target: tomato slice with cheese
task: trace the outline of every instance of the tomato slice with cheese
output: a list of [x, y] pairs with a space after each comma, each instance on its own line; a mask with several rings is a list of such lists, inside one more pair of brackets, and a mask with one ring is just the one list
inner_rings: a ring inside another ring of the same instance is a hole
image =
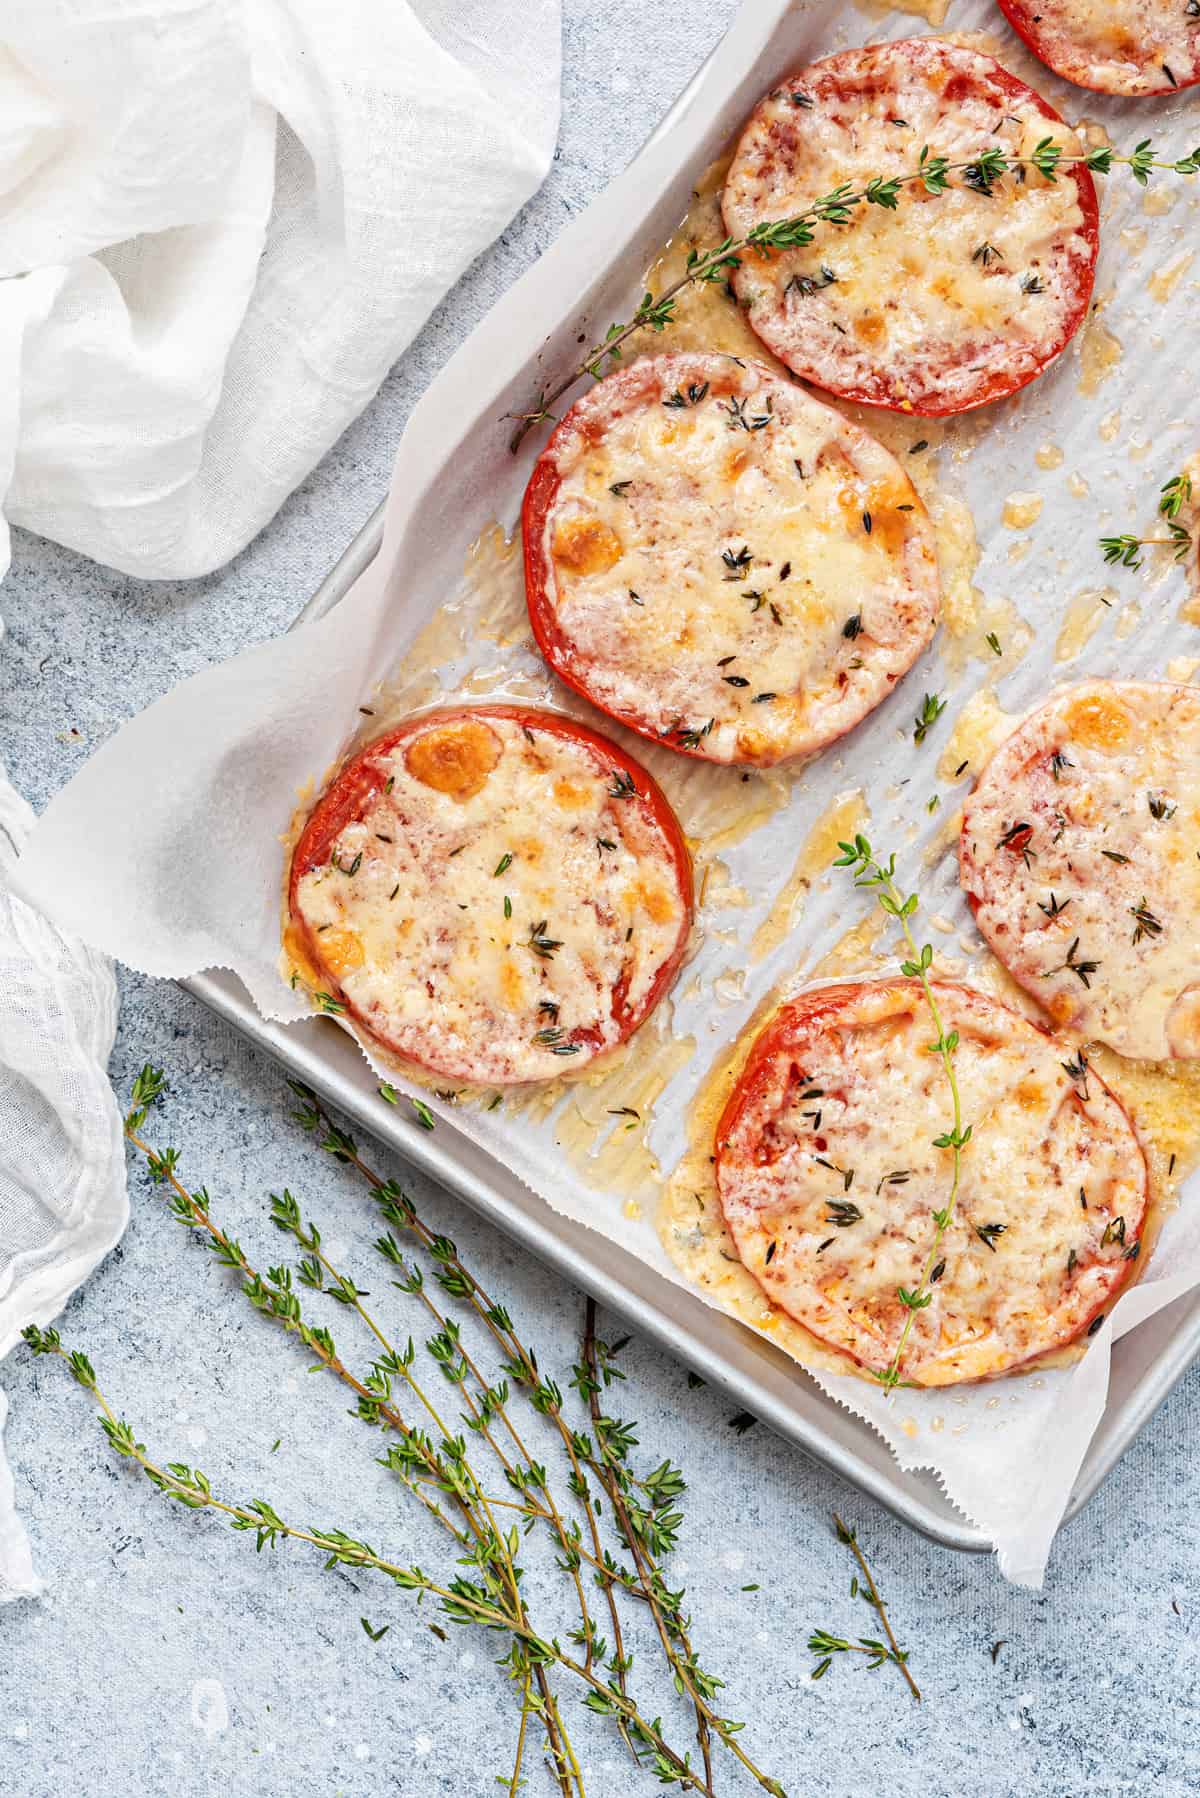
[[627, 1039], [665, 994], [684, 956], [693, 911], [689, 853], [669, 803], [646, 771], [609, 741], [565, 716], [525, 707], [488, 704], [413, 716], [361, 750], [339, 772], [313, 810], [292, 854], [286, 949], [323, 1010], [345, 1013], [377, 1042], [407, 1061], [452, 1080], [498, 1086], [548, 1078], [583, 1066]]
[[999, 399], [1026, 385], [1061, 353], [1084, 319], [1092, 291], [1098, 247], [1098, 209], [1093, 177], [1083, 168], [1063, 166], [1053, 182], [1027, 166], [996, 181], [986, 193], [953, 172], [949, 191], [933, 196], [913, 176], [925, 156], [968, 164], [989, 148], [1024, 159], [1047, 137], [1077, 154], [1079, 141], [1045, 100], [988, 56], [931, 37], [843, 51], [797, 72], [764, 97], [743, 132], [726, 179], [722, 206], [727, 231], [740, 240], [756, 225], [802, 213], [844, 185], [857, 194], [876, 179], [901, 179], [895, 210], [874, 203], [857, 206], [846, 224], [817, 223], [810, 245], [776, 254], [745, 251], [732, 280], [750, 326], [795, 373], [843, 397], [926, 416], [952, 415]]
[[812, 754], [848, 730], [884, 699], [932, 638], [939, 609], [938, 569], [931, 522], [907, 474], [876, 439], [765, 366], [715, 352], [677, 352], [645, 358], [606, 377], [570, 409], [539, 459], [527, 489], [522, 519], [529, 614], [541, 652], [566, 683], [633, 730], [685, 753], [723, 763], [769, 764]]
[[[783, 1006], [754, 1045], [717, 1128], [715, 1150], [719, 1200], [739, 1257], [772, 1303], [873, 1374], [885, 1374], [895, 1361], [906, 1319], [913, 1318], [899, 1370], [903, 1380], [928, 1388], [1001, 1375], [1080, 1336], [1129, 1279], [1139, 1251], [1148, 1197], [1147, 1165], [1132, 1124], [1117, 1098], [1093, 1072], [1077, 1081], [1064, 1070], [1064, 1046], [1017, 1013], [975, 990], [939, 981], [934, 988], [945, 1030], [959, 1033], [955, 1061], [964, 1123], [971, 1124], [957, 1204], [923, 1286], [936, 1231], [932, 1214], [948, 1205], [952, 1155], [932, 1142], [951, 1126], [951, 1098], [940, 1059], [928, 1053], [932, 1024], [919, 981], [898, 980], [832, 985], [807, 991]], [[930, 1301], [910, 1309], [901, 1291]]]
[[960, 877], [981, 933], [1015, 979], [1044, 1007], [1056, 1026], [1138, 1058], [1200, 1057], [1200, 861], [1196, 851], [1200, 815], [1200, 691], [1171, 684], [1094, 680], [1065, 687], [1024, 721], [992, 755], [965, 807], [960, 844]]
[[1132, 97], [1171, 93], [1200, 81], [1200, 7], [1187, 0], [997, 0], [1003, 13], [1034, 54], [1056, 73], [1079, 86], [1101, 92]]

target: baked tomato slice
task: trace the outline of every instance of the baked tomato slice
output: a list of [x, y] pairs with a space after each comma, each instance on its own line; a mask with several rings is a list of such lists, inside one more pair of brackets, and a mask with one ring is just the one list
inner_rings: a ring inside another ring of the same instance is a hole
[[984, 938], [1008, 971], [1046, 1010], [1056, 1026], [1138, 1058], [1200, 1057], [1200, 869], [1195, 842], [1195, 797], [1200, 788], [1200, 691], [1179, 685], [1095, 680], [1066, 686], [1027, 718], [994, 752], [965, 805], [959, 851], [960, 879]]
[[[813, 988], [783, 1006], [755, 1043], [716, 1130], [716, 1181], [723, 1212], [740, 1259], [774, 1305], [876, 1376], [893, 1367], [907, 1319], [912, 1319], [899, 1370], [903, 1380], [926, 1388], [997, 1376], [1078, 1338], [1129, 1280], [1145, 1222], [1148, 1168], [1133, 1125], [1117, 1098], [1094, 1073], [1078, 1082], [1063, 1067], [1066, 1046], [996, 1000], [958, 984], [937, 982], [934, 989], [945, 1030], [959, 1033], [955, 1064], [964, 1121], [972, 1125], [955, 1209], [930, 1268], [935, 1229], [931, 1215], [947, 1205], [952, 1155], [932, 1142], [949, 1124], [949, 1094], [940, 1060], [929, 1054], [930, 1017], [919, 981], [871, 981]], [[912, 1309], [899, 1296], [902, 1290], [929, 1300]]]
[[1200, 81], [1200, 9], [1187, 0], [997, 0], [1002, 12], [1033, 53], [1056, 73], [1080, 87], [1131, 98], [1171, 93]]
[[925, 37], [844, 51], [798, 71], [766, 95], [746, 125], [727, 175], [722, 208], [728, 233], [741, 240], [757, 225], [802, 213], [843, 186], [858, 194], [876, 180], [900, 180], [895, 205], [859, 204], [846, 224], [817, 224], [811, 245], [779, 253], [745, 251], [732, 281], [749, 323], [776, 356], [801, 377], [845, 398], [925, 416], [952, 415], [1001, 399], [1027, 384], [1061, 353], [1084, 319], [1092, 291], [1098, 247], [1098, 207], [1092, 175], [1082, 167], [1062, 166], [1053, 182], [1027, 164], [993, 182], [952, 172], [948, 191], [932, 196], [914, 176], [924, 159], [944, 156], [952, 166], [972, 162], [988, 148], [1020, 160], [1050, 137], [1071, 154], [1080, 148], [1074, 135], [1044, 99], [987, 55]]
[[786, 376], [722, 353], [680, 352], [645, 358], [604, 378], [569, 410], [538, 460], [526, 493], [522, 515], [527, 597], [532, 627], [544, 657], [568, 684], [631, 729], [684, 753], [723, 763], [769, 764], [813, 754], [854, 726], [889, 694], [932, 637], [938, 614], [939, 584], [933, 528], [909, 477], [878, 440], [810, 396]]
[[448, 708], [411, 717], [358, 752], [333, 779], [303, 828], [291, 859], [285, 950], [324, 1010], [343, 1012], [377, 1043], [409, 1062], [450, 1080], [497, 1086], [548, 1078], [579, 1068], [628, 1039], [665, 993], [684, 957], [694, 902], [690, 859], [679, 825], [665, 797], [646, 771], [607, 739], [560, 714], [511, 705]]

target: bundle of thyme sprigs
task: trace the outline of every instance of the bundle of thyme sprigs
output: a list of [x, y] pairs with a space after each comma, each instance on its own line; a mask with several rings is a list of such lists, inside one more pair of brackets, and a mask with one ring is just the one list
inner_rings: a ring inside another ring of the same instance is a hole
[[[511, 1796], [522, 1788], [531, 1734], [542, 1734], [547, 1767], [562, 1798], [587, 1798], [559, 1686], [576, 1689], [589, 1711], [611, 1719], [631, 1757], [661, 1784], [714, 1798], [717, 1750], [727, 1752], [763, 1792], [784, 1798], [783, 1785], [757, 1766], [739, 1740], [741, 1726], [714, 1706], [722, 1681], [697, 1659], [683, 1592], [669, 1585], [662, 1569], [682, 1526], [683, 1475], [668, 1459], [644, 1472], [635, 1467], [636, 1430], [607, 1411], [604, 1395], [622, 1376], [613, 1347], [598, 1338], [594, 1305], [588, 1301], [580, 1356], [569, 1377], [583, 1415], [581, 1428], [560, 1386], [543, 1375], [508, 1312], [467, 1269], [453, 1241], [431, 1229], [395, 1181], [378, 1175], [309, 1087], [291, 1082], [300, 1104], [297, 1120], [323, 1150], [365, 1180], [384, 1228], [374, 1248], [425, 1322], [423, 1349], [444, 1393], [433, 1391], [413, 1339], [398, 1341], [365, 1303], [366, 1292], [332, 1257], [317, 1227], [288, 1189], [271, 1197], [270, 1220], [300, 1251], [296, 1261], [260, 1268], [215, 1218], [207, 1189], [189, 1190], [180, 1176], [177, 1150], [152, 1148], [143, 1134], [150, 1109], [164, 1094], [163, 1074], [147, 1066], [136, 1082], [124, 1130], [181, 1224], [198, 1235], [253, 1308], [302, 1347], [308, 1360], [354, 1394], [354, 1412], [383, 1445], [377, 1460], [414, 1496], [452, 1553], [449, 1569], [439, 1573], [387, 1554], [340, 1527], [297, 1522], [263, 1497], [241, 1500], [214, 1489], [206, 1473], [184, 1462], [158, 1462], [109, 1401], [86, 1354], [64, 1349], [57, 1331], [30, 1326], [24, 1337], [36, 1354], [60, 1357], [95, 1403], [111, 1450], [136, 1464], [155, 1488], [188, 1509], [213, 1511], [265, 1548], [289, 1538], [317, 1549], [327, 1569], [362, 1568], [435, 1605], [448, 1623], [479, 1626], [503, 1644], [499, 1664], [517, 1691], [519, 1711], [513, 1766], [498, 1782]], [[678, 1750], [635, 1695], [623, 1607], [631, 1602], [650, 1624], [675, 1690], [690, 1706], [696, 1749]], [[536, 1621], [523, 1583], [522, 1542], [532, 1532], [545, 1532], [577, 1617], [561, 1636]], [[870, 1666], [895, 1664], [918, 1695], [857, 1544], [839, 1522], [839, 1534], [857, 1557], [888, 1639], [850, 1641], [816, 1630], [809, 1644], [822, 1676], [833, 1653], [859, 1652]], [[362, 1333], [367, 1355], [358, 1364], [304, 1308], [320, 1296], [342, 1307]], [[513, 1399], [534, 1412], [562, 1450], [565, 1491], [526, 1442]]]
[[603, 341], [593, 345], [572, 372], [539, 394], [529, 411], [518, 415], [510, 446], [514, 454], [533, 425], [555, 419], [551, 407], [581, 379], [589, 375], [598, 380], [632, 337], [643, 331], [663, 332], [674, 320], [676, 297], [694, 283], [726, 282], [746, 254], [764, 257], [812, 244], [818, 227], [844, 227], [864, 206], [896, 211], [903, 189], [916, 186], [935, 199], [956, 185], [990, 198], [1007, 175], [1021, 183], [1032, 168], [1053, 184], [1061, 171], [1078, 166], [1103, 176], [1118, 166], [1127, 167], [1138, 185], [1145, 187], [1157, 171], [1187, 176], [1200, 172], [1200, 146], [1181, 158], [1159, 158], [1151, 139], [1143, 140], [1128, 154], [1106, 145], [1070, 154], [1053, 138], [1045, 137], [1028, 156], [1014, 157], [991, 145], [974, 157], [953, 162], [923, 146], [914, 169], [900, 176], [870, 178], [859, 188], [846, 181], [796, 215], [758, 223], [742, 238], [727, 237], [709, 250], [691, 249], [684, 274], [657, 295], [647, 291], [630, 320], [610, 325]]

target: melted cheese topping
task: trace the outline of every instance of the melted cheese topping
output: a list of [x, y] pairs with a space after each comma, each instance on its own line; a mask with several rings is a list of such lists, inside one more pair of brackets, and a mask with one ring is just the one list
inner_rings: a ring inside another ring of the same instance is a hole
[[[929, 1015], [916, 981], [816, 989], [786, 1006], [752, 1053], [716, 1143], [718, 1191], [741, 1260], [772, 1300], [817, 1336], [878, 1373], [892, 1364], [907, 1315], [898, 1290], [918, 1291], [933, 1241], [932, 1212], [946, 1203], [951, 1157], [932, 1143], [948, 1126], [949, 1095], [941, 1063], [928, 1054]], [[1062, 1068], [1062, 1046], [1018, 1015], [976, 991], [938, 983], [934, 989], [946, 1029], [960, 1033], [955, 1062], [965, 1121], [972, 1123], [956, 1209], [937, 1253], [942, 1266], [927, 1306], [915, 1310], [900, 1372], [919, 1386], [937, 1386], [1002, 1374], [1076, 1336], [1126, 1281], [1133, 1267], [1147, 1203], [1147, 1167], [1128, 1116], [1096, 1074], [1076, 1083]]]
[[1106, 1043], [1124, 1055], [1152, 1059], [1200, 1054], [1200, 691], [1165, 684], [1092, 681], [1065, 688], [1021, 725], [996, 752], [966, 805], [960, 851], [961, 877], [984, 937], [1011, 973], [1046, 1009], [1057, 1026]]
[[635, 795], [604, 754], [557, 718], [552, 730], [482, 710], [473, 717], [438, 720], [378, 755], [365, 754], [372, 792], [338, 833], [325, 862], [303, 874], [296, 891], [292, 917], [306, 930], [308, 957], [333, 980], [354, 1015], [385, 1045], [451, 1078], [494, 1085], [546, 1078], [572, 1071], [621, 1041], [644, 1015], [689, 926], [688, 904], [669, 840], [644, 796], [649, 777], [639, 775]]
[[[817, 226], [811, 246], [770, 256], [746, 254], [732, 281], [754, 329], [791, 369], [838, 393], [918, 412], [954, 412], [1012, 391], [1033, 377], [1066, 343], [1081, 321], [1091, 289], [1095, 257], [1080, 203], [1082, 182], [1065, 170], [1053, 184], [1030, 168], [1022, 181], [1006, 176], [988, 198], [953, 178], [950, 189], [935, 199], [917, 182], [902, 187], [895, 210], [871, 204], [856, 208], [849, 231]], [[725, 189], [724, 216], [729, 233], [741, 238], [756, 224], [797, 214], [844, 183], [859, 192], [872, 178], [911, 176], [924, 149], [960, 163], [993, 146], [1011, 157], [1027, 156], [1047, 136], [1077, 153], [1075, 134], [986, 56], [930, 38], [843, 52], [799, 72], [765, 98], [751, 118], [735, 154]]]
[[1093, 90], [1131, 96], [1168, 92], [1200, 80], [1200, 10], [1191, 10], [1188, 0], [1000, 0], [1001, 9], [1047, 65], [1065, 78]]
[[765, 763], [814, 752], [857, 722], [884, 698], [931, 638], [937, 616], [938, 576], [932, 527], [914, 487], [895, 459], [873, 438], [768, 369], [719, 354], [674, 353], [639, 362], [602, 382], [573, 408], [546, 453], [559, 479], [538, 542], [555, 629], [547, 650], [556, 667], [600, 706], [640, 731], [714, 760]]

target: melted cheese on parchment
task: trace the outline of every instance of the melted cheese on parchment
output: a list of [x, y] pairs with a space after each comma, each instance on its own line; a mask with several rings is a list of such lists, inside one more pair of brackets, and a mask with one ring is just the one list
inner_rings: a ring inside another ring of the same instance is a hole
[[[786, 1006], [768, 1036], [769, 1054], [752, 1055], [740, 1103], [717, 1139], [717, 1182], [725, 1217], [743, 1263], [772, 1300], [816, 1336], [878, 1372], [892, 1363], [907, 1313], [897, 1294], [918, 1289], [932, 1243], [931, 1213], [946, 1202], [950, 1156], [933, 1142], [947, 1127], [948, 1087], [938, 1059], [927, 1054], [929, 1015], [918, 983], [901, 981], [825, 988]], [[975, 991], [938, 982], [934, 989], [946, 1028], [959, 1034], [955, 1063], [965, 1120], [972, 1124], [956, 1210], [940, 1246], [930, 1303], [914, 1311], [902, 1372], [918, 1385], [942, 1385], [999, 1375], [1072, 1338], [1127, 1279], [1140, 1240], [1148, 1191], [1145, 1161], [1129, 1118], [1095, 1073], [1078, 1082], [1063, 1067], [1060, 1046], [1019, 1016]]]
[[1089, 681], [1065, 688], [1021, 725], [991, 758], [965, 808], [961, 855], [962, 881], [975, 906], [977, 924], [996, 954], [1062, 1030], [1107, 1043], [1124, 1055], [1149, 1059], [1200, 1054], [1200, 691], [1168, 684]]
[[932, 636], [939, 598], [935, 541], [923, 506], [905, 471], [875, 439], [764, 367], [713, 354], [675, 353], [643, 360], [605, 380], [574, 408], [551, 446], [560, 484], [542, 528], [557, 625], [564, 637], [563, 670], [605, 708], [640, 728], [721, 761], [769, 761], [813, 752], [854, 724], [889, 692]]
[[620, 783], [595, 750], [549, 730], [526, 730], [514, 719], [477, 714], [474, 721], [438, 725], [399, 744], [377, 764], [382, 785], [364, 814], [343, 826], [327, 863], [303, 875], [297, 909], [310, 934], [310, 953], [327, 969], [361, 1018], [386, 1044], [445, 1074], [482, 1084], [553, 1077], [614, 1045], [622, 1034], [612, 1001], [619, 989], [625, 1012], [637, 1012], [678, 944], [686, 913], [668, 843], [641, 804], [613, 791]]
[[[1006, 176], [987, 197], [958, 182], [934, 198], [919, 183], [903, 187], [895, 211], [873, 204], [856, 209], [850, 230], [820, 229], [809, 246], [769, 256], [746, 255], [732, 281], [754, 329], [791, 368], [838, 392], [880, 392], [888, 404], [946, 410], [971, 403], [984, 369], [1006, 373], [1006, 391], [1032, 376], [1067, 340], [1090, 291], [1094, 254], [1085, 237], [1077, 183], [1067, 170], [1052, 184], [1031, 168], [1021, 180]], [[994, 82], [992, 59], [934, 38], [848, 51], [802, 71], [768, 95], [754, 114], [735, 153], [725, 190], [724, 215], [729, 232], [742, 238], [755, 224], [800, 213], [845, 183], [858, 192], [871, 179], [912, 175], [923, 149], [961, 163], [992, 145], [1011, 157], [1026, 157], [1047, 137], [1076, 154], [1080, 146], [1071, 129]]]

